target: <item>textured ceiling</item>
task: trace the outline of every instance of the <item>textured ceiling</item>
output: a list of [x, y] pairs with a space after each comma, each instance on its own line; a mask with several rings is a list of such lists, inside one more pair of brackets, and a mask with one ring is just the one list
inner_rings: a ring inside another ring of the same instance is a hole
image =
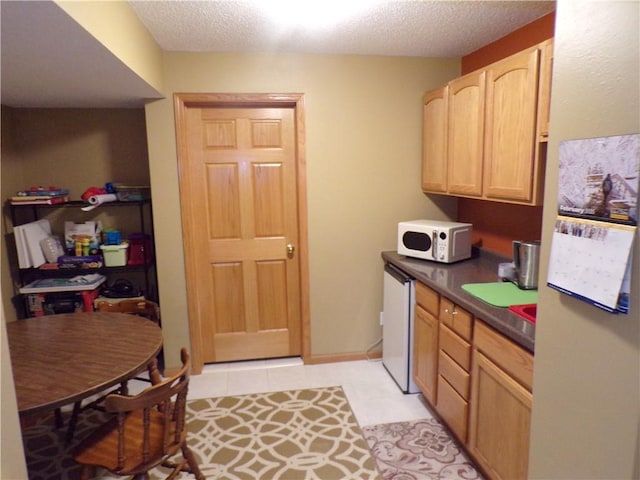
[[[283, 14], [273, 15], [284, 0], [227, 1], [206, 0], [167, 0], [163, 1], [129, 1], [137, 14], [161, 47], [168, 51], [316, 53], [440, 57], [461, 57], [555, 10], [555, 1], [500, 1], [342, 0], [296, 0], [286, 11], [291, 12], [297, 9], [308, 24], [296, 27], [283, 23]], [[18, 107], [89, 108], [142, 107], [146, 100], [161, 96], [71, 18], [53, 1], [16, 1], [0, 0], [1, 16], [1, 100], [3, 105]], [[338, 14], [351, 13], [346, 19], [331, 18], [325, 26], [311, 25], [337, 7]], [[353, 12], [350, 8], [361, 3], [369, 7]]]
[[[224, 1], [145, 1], [130, 0], [129, 2], [162, 48], [170, 51], [319, 53], [436, 57], [459, 57], [467, 54], [554, 10], [555, 1], [491, 1], [469, 0], [464, 1], [376, 0], [296, 0], [284, 11], [302, 14], [300, 26], [285, 25], [283, 11], [272, 16], [277, 6], [283, 6], [284, 0]], [[314, 25], [320, 17], [340, 14], [345, 13], [347, 18], [329, 20], [325, 26]]]

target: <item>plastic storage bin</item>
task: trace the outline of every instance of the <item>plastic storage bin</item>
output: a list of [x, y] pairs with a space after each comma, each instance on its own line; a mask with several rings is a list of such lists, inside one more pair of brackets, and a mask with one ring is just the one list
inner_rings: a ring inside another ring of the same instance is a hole
[[98, 297], [99, 289], [77, 292], [63, 292], [45, 293], [25, 294], [27, 309], [27, 315], [30, 317], [39, 317], [45, 315], [50, 315], [63, 313], [84, 312], [90, 312], [94, 311], [93, 302]]
[[128, 265], [150, 265], [154, 259], [154, 254], [153, 247], [150, 235], [139, 233], [136, 233], [129, 235], [128, 239], [130, 247], [129, 250]]
[[151, 198], [150, 191], [150, 186], [130, 185], [115, 185], [115, 189], [117, 197], [119, 201], [140, 201], [147, 200]]
[[127, 263], [127, 255], [129, 246], [128, 242], [124, 242], [119, 245], [103, 245], [100, 247], [103, 253], [104, 261], [104, 266], [109, 267], [125, 266]]

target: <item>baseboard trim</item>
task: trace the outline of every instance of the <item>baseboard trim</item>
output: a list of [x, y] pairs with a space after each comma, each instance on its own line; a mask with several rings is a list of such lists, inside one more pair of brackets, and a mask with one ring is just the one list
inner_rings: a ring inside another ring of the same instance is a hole
[[315, 355], [303, 358], [304, 364], [310, 365], [327, 363], [331, 363], [363, 360], [378, 359], [382, 357], [382, 352], [374, 352], [370, 353], [362, 352], [355, 352], [353, 353], [337, 354]]

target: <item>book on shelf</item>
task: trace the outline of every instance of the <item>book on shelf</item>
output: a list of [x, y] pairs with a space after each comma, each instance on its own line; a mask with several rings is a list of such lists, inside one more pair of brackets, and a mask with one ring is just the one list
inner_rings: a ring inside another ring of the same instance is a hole
[[16, 196], [21, 197], [39, 197], [44, 196], [48, 197], [69, 195], [69, 189], [61, 189], [54, 187], [45, 188], [41, 187], [35, 188], [35, 187], [28, 190], [18, 191]]
[[12, 205], [53, 205], [65, 203], [69, 202], [70, 199], [68, 195], [64, 195], [62, 196], [55, 196], [51, 197], [41, 196], [16, 196], [12, 197], [10, 201]]

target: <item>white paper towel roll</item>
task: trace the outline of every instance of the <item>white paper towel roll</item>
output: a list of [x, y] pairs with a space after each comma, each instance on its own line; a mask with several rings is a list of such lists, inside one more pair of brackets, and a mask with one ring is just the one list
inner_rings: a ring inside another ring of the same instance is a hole
[[117, 201], [117, 194], [100, 194], [98, 195], [94, 195], [89, 197], [88, 201], [90, 205], [82, 208], [83, 211], [88, 211], [92, 210], [102, 204], [105, 203]]

